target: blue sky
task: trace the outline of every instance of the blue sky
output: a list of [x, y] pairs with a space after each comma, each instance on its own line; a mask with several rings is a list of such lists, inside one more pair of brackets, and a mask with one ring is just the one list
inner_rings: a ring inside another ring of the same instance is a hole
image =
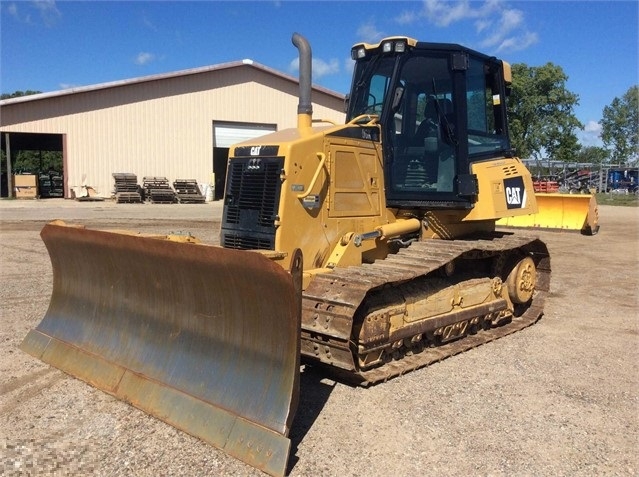
[[216, 64], [248, 58], [294, 76], [297, 53], [290, 40], [292, 32], [298, 31], [310, 40], [314, 59], [313, 82], [341, 93], [349, 91], [352, 66], [349, 48], [358, 41], [376, 42], [385, 36], [404, 35], [424, 41], [459, 43], [510, 62], [538, 66], [551, 62], [562, 67], [568, 76], [567, 89], [579, 95], [580, 101], [575, 113], [586, 129], [579, 135], [584, 145], [597, 144], [598, 124], [604, 107], [639, 82], [638, 49], [639, 1], [510, 1], [502, 0], [470, 1], [230, 1], [24, 1], [1, 0], [0, 7], [0, 89], [2, 93], [26, 90], [52, 91]]

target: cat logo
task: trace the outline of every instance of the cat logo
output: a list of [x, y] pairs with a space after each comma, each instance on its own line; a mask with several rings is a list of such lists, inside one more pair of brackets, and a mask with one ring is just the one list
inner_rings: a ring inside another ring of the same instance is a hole
[[522, 176], [504, 179], [504, 186], [506, 203], [508, 209], [523, 208], [526, 206], [526, 190], [524, 186], [524, 182]]
[[521, 188], [517, 187], [506, 187], [506, 199], [508, 204], [517, 206], [521, 206], [521, 197], [522, 193]]

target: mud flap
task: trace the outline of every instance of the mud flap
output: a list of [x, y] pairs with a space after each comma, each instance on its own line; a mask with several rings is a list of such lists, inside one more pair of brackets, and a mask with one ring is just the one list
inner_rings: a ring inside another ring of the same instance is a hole
[[96, 387], [109, 393], [271, 475], [284, 475], [290, 449], [288, 434], [298, 403], [299, 377], [302, 253], [296, 250], [291, 272], [259, 253], [87, 229], [53, 223], [45, 226], [41, 235], [50, 255], [53, 271], [53, 291], [49, 309], [40, 324], [26, 336], [21, 346], [24, 351]]
[[580, 231], [586, 235], [594, 235], [599, 231], [597, 202], [595, 196], [590, 194], [535, 193], [538, 207], [538, 213], [529, 215], [502, 218], [497, 222], [498, 226], [522, 228], [537, 228]]

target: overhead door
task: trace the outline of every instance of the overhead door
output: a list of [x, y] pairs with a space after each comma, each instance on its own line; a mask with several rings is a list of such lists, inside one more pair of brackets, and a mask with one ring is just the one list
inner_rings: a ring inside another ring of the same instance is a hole
[[213, 170], [214, 198], [217, 200], [222, 198], [224, 190], [229, 149], [233, 145], [241, 142], [259, 137], [277, 130], [276, 124], [243, 123], [237, 122], [225, 122], [213, 121]]
[[272, 132], [276, 131], [276, 124], [270, 124], [242, 123], [228, 122], [213, 122], [213, 146], [219, 148], [228, 148], [234, 144], [259, 137]]

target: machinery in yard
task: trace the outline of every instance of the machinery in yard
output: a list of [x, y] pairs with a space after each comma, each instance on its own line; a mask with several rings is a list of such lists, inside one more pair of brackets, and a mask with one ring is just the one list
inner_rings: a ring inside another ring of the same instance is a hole
[[500, 227], [509, 227], [531, 229], [543, 229], [563, 231], [575, 231], [587, 235], [596, 235], [599, 230], [599, 224], [598, 203], [594, 194], [573, 194], [557, 192], [534, 192], [539, 211], [535, 214], [501, 218], [496, 224]]
[[387, 380], [529, 326], [541, 317], [550, 281], [550, 259], [546, 245], [537, 238], [495, 230], [499, 218], [535, 214], [537, 207], [530, 173], [510, 148], [505, 106], [511, 75], [509, 64], [458, 45], [419, 42], [407, 37], [390, 37], [377, 44], [357, 44], [351, 49], [355, 67], [344, 125], [312, 120], [310, 45], [301, 35], [292, 35], [300, 54], [300, 93], [296, 127], [236, 145], [230, 151], [219, 246], [203, 245], [188, 237], [153, 237], [130, 233], [102, 231], [58, 223], [47, 224], [41, 233], [53, 265], [54, 283], [50, 307], [41, 323], [27, 335], [21, 347], [27, 352], [122, 399], [272, 475], [285, 474], [290, 446], [288, 435], [297, 408], [301, 358], [308, 366], [323, 366], [342, 379], [364, 386]]
[[580, 232], [584, 235], [594, 235], [598, 233], [599, 229], [598, 203], [595, 195], [596, 187], [590, 187], [595, 184], [596, 174], [584, 169], [568, 173], [564, 170], [563, 179], [557, 174], [543, 178], [539, 177], [533, 181], [533, 186], [538, 209], [536, 214], [508, 217], [504, 217], [497, 222], [498, 227], [532, 228], [563, 231], [575, 231]]

